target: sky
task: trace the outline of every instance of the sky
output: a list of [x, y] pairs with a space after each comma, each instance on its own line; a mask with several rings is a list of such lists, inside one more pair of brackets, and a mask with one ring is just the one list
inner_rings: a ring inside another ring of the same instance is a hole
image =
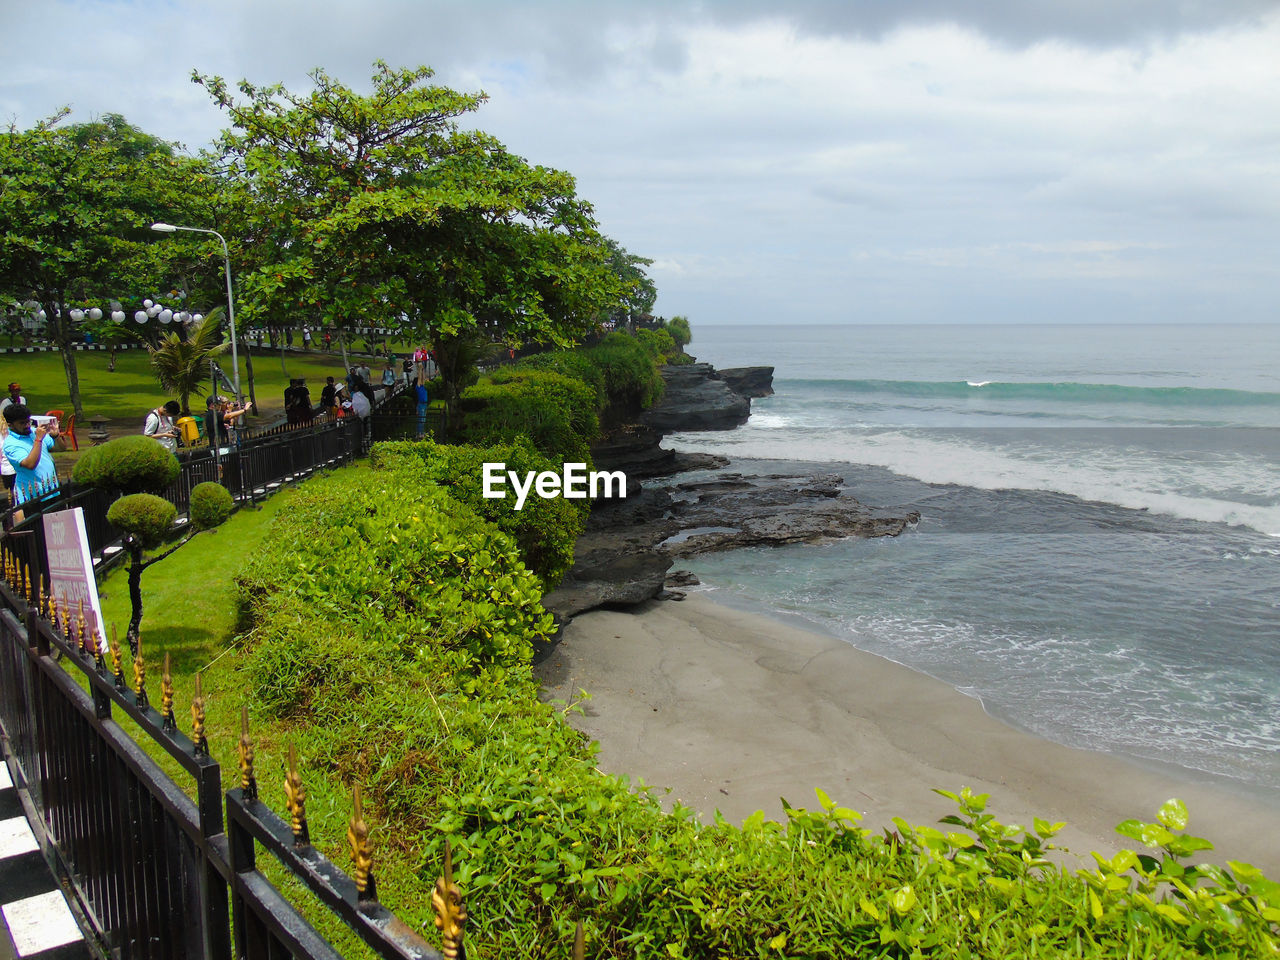
[[0, 0], [0, 120], [25, 128], [67, 104], [74, 122], [116, 112], [148, 132], [199, 150], [227, 124], [204, 90], [190, 82], [191, 71], [304, 90], [316, 66], [357, 89], [368, 89], [373, 61], [435, 67], [438, 83], [489, 95], [473, 122], [531, 162], [571, 171], [607, 235], [652, 262], [658, 313], [702, 323], [841, 322], [1143, 323], [1280, 322], [1280, 0], [668, 0], [470, 0], [218, 0]]

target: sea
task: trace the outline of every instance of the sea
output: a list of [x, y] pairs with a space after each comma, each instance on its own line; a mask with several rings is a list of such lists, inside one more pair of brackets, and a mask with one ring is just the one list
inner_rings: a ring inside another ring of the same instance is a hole
[[852, 495], [875, 509], [919, 510], [920, 522], [899, 537], [741, 550], [701, 556], [686, 562], [717, 600], [795, 619], [953, 686], [1008, 723], [1061, 744], [1120, 755], [1140, 763], [1214, 782], [1275, 804], [1280, 782], [1280, 325], [695, 325], [689, 352], [719, 368], [773, 365], [775, 395], [753, 400], [750, 422], [733, 431], [677, 434], [666, 445], [729, 457], [736, 472], [838, 472]]

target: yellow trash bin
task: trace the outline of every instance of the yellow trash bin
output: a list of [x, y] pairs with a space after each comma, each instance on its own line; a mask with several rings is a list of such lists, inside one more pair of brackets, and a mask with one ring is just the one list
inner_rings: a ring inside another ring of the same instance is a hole
[[198, 443], [200, 436], [199, 422], [196, 418], [188, 416], [182, 417], [175, 421], [176, 425], [180, 430], [183, 444], [188, 447], [194, 446]]

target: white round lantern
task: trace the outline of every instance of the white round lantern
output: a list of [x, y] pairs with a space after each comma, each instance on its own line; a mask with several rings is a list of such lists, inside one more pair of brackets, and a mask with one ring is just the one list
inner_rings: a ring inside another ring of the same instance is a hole
[[84, 311], [77, 309], [70, 309], [70, 318], [76, 322], [80, 322], [84, 317]]
[[144, 308], [150, 309], [154, 304], [151, 299], [144, 299], [143, 304]]
[[169, 309], [164, 309], [159, 314], [159, 319], [161, 323], [167, 324], [171, 322], [173, 318], [173, 312]]
[[142, 324], [146, 323], [148, 318], [148, 314], [146, 310], [140, 310], [135, 313], [134, 318], [137, 323]]
[[88, 310], [88, 315], [91, 320], [96, 321], [100, 320], [103, 315], [103, 311], [99, 308], [95, 307]]
[[112, 311], [111, 316], [111, 320], [116, 323], [120, 323], [125, 321], [126, 315], [123, 310], [117, 309]]

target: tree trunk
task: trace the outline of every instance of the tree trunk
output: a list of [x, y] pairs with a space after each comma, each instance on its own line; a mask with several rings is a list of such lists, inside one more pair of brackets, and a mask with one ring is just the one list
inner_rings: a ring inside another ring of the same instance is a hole
[[254, 416], [259, 416], [258, 406], [257, 408], [253, 366], [251, 348], [250, 342], [245, 341], [245, 360], [251, 411]]
[[115, 372], [116, 365], [117, 345], [113, 344], [110, 344], [109, 349], [109, 361], [107, 371], [111, 373]]
[[144, 568], [142, 560], [143, 547], [136, 537], [130, 536], [125, 543], [130, 555], [130, 564], [128, 578], [128, 583], [131, 606], [131, 616], [127, 633], [127, 640], [132, 655], [137, 656], [138, 645], [143, 608], [141, 589], [141, 575]]
[[71, 339], [71, 321], [69, 315], [55, 311], [55, 303], [61, 303], [64, 298], [61, 291], [51, 291], [42, 298], [42, 306], [48, 319], [49, 329], [53, 331], [52, 341], [61, 353], [68, 387], [68, 396], [77, 421], [83, 423], [85, 419], [79, 387], [77, 362]]

